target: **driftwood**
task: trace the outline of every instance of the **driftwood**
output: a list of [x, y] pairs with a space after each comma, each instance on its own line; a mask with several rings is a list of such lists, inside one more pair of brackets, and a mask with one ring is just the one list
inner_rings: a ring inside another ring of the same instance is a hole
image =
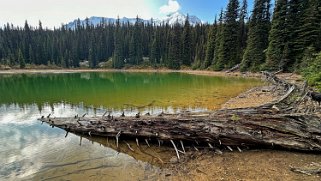
[[230, 69], [226, 71], [226, 73], [230, 73], [235, 71], [239, 69], [241, 64], [238, 64], [236, 65]]
[[308, 166], [300, 168], [296, 167], [290, 167], [290, 169], [292, 172], [304, 174], [311, 176], [312, 175], [321, 175], [321, 164], [319, 163], [313, 163], [315, 162], [312, 163]]
[[166, 142], [174, 147], [178, 158], [180, 153], [185, 153], [184, 144], [192, 146], [194, 148], [207, 146], [212, 149], [220, 151], [216, 148], [224, 148], [231, 151], [236, 150], [241, 151], [250, 147], [259, 147], [321, 152], [321, 123], [320, 114], [316, 111], [310, 112], [301, 109], [303, 102], [305, 107], [307, 101], [301, 101], [308, 98], [302, 96], [302, 89], [285, 81], [278, 78], [273, 74], [268, 72], [261, 73], [271, 82], [276, 86], [282, 87], [284, 94], [282, 98], [274, 102], [257, 107], [227, 110], [221, 110], [213, 112], [172, 114], [162, 114], [153, 116], [149, 115], [129, 117], [115, 117], [111, 116], [93, 117], [52, 118], [43, 116], [40, 120], [56, 127], [64, 129], [68, 132], [92, 136], [112, 137], [116, 139], [117, 148], [119, 140], [134, 139], [139, 147], [138, 139], [145, 140], [146, 144], [153, 143]]

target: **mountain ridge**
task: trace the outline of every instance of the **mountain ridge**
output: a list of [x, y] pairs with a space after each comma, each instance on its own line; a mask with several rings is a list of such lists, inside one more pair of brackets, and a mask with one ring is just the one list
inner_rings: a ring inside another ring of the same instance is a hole
[[[139, 18], [139, 20], [145, 24], [151, 23], [153, 21], [154, 24], [158, 24], [167, 23], [171, 25], [173, 25], [177, 22], [182, 25], [184, 24], [187, 17], [187, 15], [184, 14], [179, 12], [175, 12], [175, 13], [170, 14], [162, 18], [156, 19], [151, 18], [150, 20], [143, 19]], [[88, 17], [88, 21], [89, 25], [96, 26], [100, 24], [100, 23], [104, 21], [108, 23], [115, 23], [117, 20], [117, 18], [99, 17], [97, 16], [93, 16], [89, 18]], [[81, 25], [85, 25], [87, 20], [87, 18], [82, 20], [76, 19], [70, 22], [65, 25], [68, 29], [72, 29], [76, 28], [78, 20], [79, 20]], [[189, 17], [189, 21], [192, 26], [193, 26], [204, 23], [196, 16], [191, 15], [193, 16], [188, 16]], [[120, 18], [120, 23], [128, 23], [133, 24], [136, 22], [136, 18], [132, 18], [122, 17], [124, 18]]]

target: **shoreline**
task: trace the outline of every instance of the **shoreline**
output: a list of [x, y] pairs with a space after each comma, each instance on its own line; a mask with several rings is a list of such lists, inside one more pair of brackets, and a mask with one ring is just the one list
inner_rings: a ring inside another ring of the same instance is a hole
[[[219, 77], [231, 77], [248, 78], [261, 79], [262, 75], [259, 73], [255, 73], [247, 72], [243, 73], [238, 71], [228, 73], [224, 71], [197, 70], [186, 69], [180, 70], [173, 70], [164, 68], [158, 69], [153, 69], [149, 68], [143, 69], [132, 68], [128, 69], [20, 69], [0, 70], [0, 76], [3, 75], [31, 74], [53, 74], [76, 73], [107, 72], [117, 72], [150, 73], [182, 73], [195, 75]], [[271, 93], [271, 87], [264, 83], [260, 86], [257, 86], [243, 92], [236, 96], [231, 98], [226, 102], [222, 104], [220, 109], [230, 109], [250, 107], [260, 106], [261, 105], [268, 102], [271, 102], [279, 98], [279, 95]], [[302, 81], [302, 77], [300, 75], [289, 73], [282, 73], [277, 76], [292, 83]]]
[[[187, 74], [204, 76], [221, 77], [251, 78], [254, 79], [262, 79], [262, 74], [260, 73], [245, 72], [243, 73], [239, 71], [231, 72], [220, 71], [200, 70], [183, 69], [181, 70], [174, 70], [163, 68], [157, 69], [149, 68], [141, 69], [137, 68], [121, 69], [90, 69], [86, 68], [82, 69], [70, 69], [38, 68], [40, 69], [34, 68], [36, 69], [18, 69], [0, 70], [0, 75], [34, 74], [56, 74], [75, 73], [108, 72], [117, 72], [150, 73], [183, 73]], [[280, 95], [271, 92], [272, 86], [264, 83], [260, 86], [257, 86], [243, 92], [236, 96], [231, 98], [221, 105], [221, 109], [230, 109], [252, 107], [263, 105], [264, 103], [271, 102], [279, 98]], [[281, 73], [276, 76], [289, 82], [294, 83], [302, 82], [302, 76], [297, 74], [289, 73]]]
[[180, 70], [162, 69], [138, 69], [132, 68], [134, 69], [16, 69], [4, 70], [0, 70], [0, 75], [9, 74], [41, 74], [52, 73], [56, 74], [67, 73], [80, 73], [101, 72], [129, 72], [156, 73], [184, 73], [196, 75], [217, 76], [235, 77], [256, 78], [260, 78], [262, 74], [258, 73], [252, 73], [248, 72], [242, 73], [237, 71], [228, 73], [223, 71], [198, 70], [184, 69]]
[[[186, 73], [196, 75], [219, 76], [235, 77], [254, 78], [261, 78], [262, 73], [244, 72], [237, 71], [231, 72], [222, 71], [202, 70], [197, 70], [187, 69], [175, 70], [164, 68], [155, 69], [153, 68], [139, 68], [117, 69], [91, 69], [87, 68], [81, 69], [62, 69], [56, 68], [58, 69], [52, 68], [33, 68], [27, 69], [29, 68], [25, 69], [7, 69], [9, 70], [0, 69], [0, 75], [7, 74], [36, 74], [57, 73], [55, 74], [64, 73], [73, 73], [108, 72], [129, 72], [156, 73]], [[302, 80], [302, 76], [298, 74], [292, 73], [280, 73], [279, 72], [278, 77], [288, 80], [296, 81], [300, 81]]]

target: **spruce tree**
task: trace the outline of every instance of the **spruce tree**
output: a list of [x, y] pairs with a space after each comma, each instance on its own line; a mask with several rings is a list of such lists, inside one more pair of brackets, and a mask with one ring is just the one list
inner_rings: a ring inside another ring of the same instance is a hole
[[159, 45], [160, 47], [158, 37], [156, 32], [155, 31], [153, 38], [150, 50], [150, 61], [153, 66], [156, 66], [159, 62], [160, 64], [160, 50]]
[[[141, 20], [140, 20], [137, 15], [136, 20], [130, 40], [129, 49], [129, 53], [130, 63], [135, 65], [139, 65], [142, 62], [143, 58], [143, 50], [142, 41], [141, 28], [142, 30], [141, 24], [142, 26]], [[129, 26], [130, 28], [130, 25]]]
[[136, 50], [134, 36], [133, 34], [129, 35], [131, 36], [129, 42], [129, 59], [128, 63], [134, 65], [136, 62]]
[[191, 58], [192, 60], [191, 53], [191, 34], [190, 29], [189, 16], [187, 15], [184, 26], [182, 42], [183, 43], [182, 52], [182, 64], [188, 66], [192, 65], [191, 64]]
[[32, 46], [30, 45], [29, 44], [29, 49], [28, 53], [29, 57], [29, 62], [30, 64], [34, 64], [34, 60], [33, 56], [34, 58]]
[[278, 0], [276, 3], [274, 12], [273, 16], [271, 29], [269, 35], [269, 45], [267, 51], [267, 62], [265, 68], [271, 70], [276, 70], [283, 69], [286, 64], [285, 60], [288, 60], [283, 58], [284, 54], [285, 47], [287, 39], [287, 29], [286, 25], [287, 11], [288, 3], [287, 5], [287, 0]]
[[60, 66], [64, 68], [67, 68], [66, 61], [65, 57], [62, 55], [61, 54], [60, 61]]
[[238, 18], [239, 4], [238, 0], [229, 0], [229, 1], [226, 12], [225, 13], [224, 24], [222, 32], [222, 38], [221, 43], [219, 50], [219, 62], [224, 62], [223, 66], [219, 67], [219, 69], [228, 68], [233, 66], [240, 62], [238, 58], [237, 52], [238, 48], [237, 36], [239, 28], [237, 21]]
[[90, 68], [95, 68], [96, 66], [96, 61], [95, 50], [94, 52], [93, 48], [89, 48], [88, 60]]
[[288, 49], [287, 51], [288, 57], [284, 58], [289, 60], [284, 63], [283, 69], [286, 71], [292, 71], [295, 69], [297, 69], [298, 65], [302, 58], [301, 54], [302, 54], [305, 45], [303, 45], [301, 40], [299, 37], [300, 27], [304, 27], [303, 26], [305, 20], [304, 15], [304, 10], [306, 7], [307, 0], [290, 0], [292, 1], [288, 1], [288, 6], [286, 22], [286, 41], [288, 45]]
[[21, 50], [19, 48], [18, 53], [18, 61], [21, 69], [24, 68], [25, 68], [25, 61]]
[[210, 25], [210, 30], [208, 34], [206, 49], [205, 61], [203, 66], [201, 67], [204, 68], [208, 68], [212, 64], [214, 57], [215, 46], [217, 30], [217, 21], [215, 16], [215, 20], [213, 25], [211, 27]]
[[123, 48], [123, 42], [122, 42], [120, 21], [119, 18], [118, 18], [116, 22], [116, 28], [114, 34], [114, 46], [113, 63], [113, 67], [117, 69], [119, 69], [123, 67], [124, 65]]
[[151, 50], [149, 59], [151, 64], [154, 66], [157, 64], [157, 41], [155, 37], [151, 45]]
[[249, 25], [249, 33], [248, 37], [247, 44], [241, 65], [241, 71], [251, 70], [252, 71], [259, 71], [260, 67], [265, 61], [265, 52], [267, 48], [268, 44], [268, 36], [270, 28], [270, 0], [255, 0], [254, 5], [254, 9], [252, 13], [251, 18]]
[[239, 25], [238, 40], [237, 38], [238, 44], [238, 50], [237, 52], [239, 61], [240, 60], [242, 60], [245, 48], [246, 48], [246, 44], [248, 29], [247, 25], [248, 19], [247, 8], [248, 8], [247, 4], [247, 0], [243, 0], [242, 6], [240, 11], [239, 20]]
[[214, 70], [222, 70], [224, 67], [224, 62], [220, 61], [223, 59], [221, 58], [219, 58], [219, 52], [223, 45], [222, 40], [223, 42], [222, 36], [222, 32], [224, 24], [223, 23], [223, 18], [224, 14], [222, 9], [220, 15], [219, 20], [219, 24], [217, 28], [216, 37], [215, 45], [214, 50], [213, 71]]
[[176, 22], [170, 35], [171, 39], [171, 42], [169, 47], [168, 60], [167, 66], [171, 69], [179, 69], [180, 67], [181, 57], [180, 44], [181, 46], [180, 39], [180, 24], [177, 22]]
[[304, 22], [302, 26], [303, 27], [300, 27], [299, 37], [298, 37], [302, 42], [302, 48], [306, 49], [304, 48], [310, 47], [314, 48], [317, 52], [321, 50], [321, 41], [320, 43], [321, 35], [321, 1], [319, 0], [307, 0], [306, 7], [304, 10]]
[[136, 51], [135, 52], [135, 57], [136, 63], [135, 61], [136, 65], [137, 65], [141, 63], [143, 59], [143, 54], [142, 37], [141, 31], [142, 27], [141, 27], [143, 24], [138, 17], [139, 16], [137, 16], [135, 24], [134, 38]]

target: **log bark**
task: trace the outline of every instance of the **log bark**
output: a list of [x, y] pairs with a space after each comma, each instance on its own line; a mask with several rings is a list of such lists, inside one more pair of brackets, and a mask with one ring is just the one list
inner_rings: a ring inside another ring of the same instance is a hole
[[225, 110], [221, 110], [213, 112], [197, 113], [189, 113], [168, 115], [124, 117], [84, 117], [58, 118], [42, 117], [40, 120], [56, 127], [62, 128], [69, 132], [94, 136], [113, 137], [117, 140], [132, 139], [140, 139], [161, 140], [169, 142], [167, 143], [179, 142], [191, 145], [203, 144], [212, 147], [226, 147], [230, 150], [234, 148], [239, 150], [250, 147], [264, 147], [295, 150], [321, 152], [321, 118], [319, 112], [307, 113], [299, 110], [298, 102], [301, 104], [302, 97], [297, 96], [302, 95], [302, 91], [295, 85], [290, 84], [278, 78], [273, 74], [263, 71], [263, 75], [277, 86], [283, 87], [284, 95], [280, 100], [257, 107], [240, 109]]
[[255, 147], [259, 146], [283, 148], [296, 150], [309, 151], [321, 151], [321, 124], [320, 117], [315, 114], [308, 115], [306, 114], [275, 114], [275, 112], [264, 110], [259, 110], [250, 109], [246, 110], [235, 110], [221, 111], [207, 115], [173, 116], [160, 116], [156, 117], [148, 116], [143, 116], [139, 118], [131, 117], [109, 119], [105, 119], [96, 117], [90, 118], [43, 118], [42, 121], [54, 126], [64, 129], [70, 132], [85, 134], [92, 136], [117, 137], [121, 139], [136, 138], [150, 138], [155, 140], [176, 141], [182, 141], [190, 143], [210, 143], [218, 146], [222, 145], [226, 146], [243, 147]]

